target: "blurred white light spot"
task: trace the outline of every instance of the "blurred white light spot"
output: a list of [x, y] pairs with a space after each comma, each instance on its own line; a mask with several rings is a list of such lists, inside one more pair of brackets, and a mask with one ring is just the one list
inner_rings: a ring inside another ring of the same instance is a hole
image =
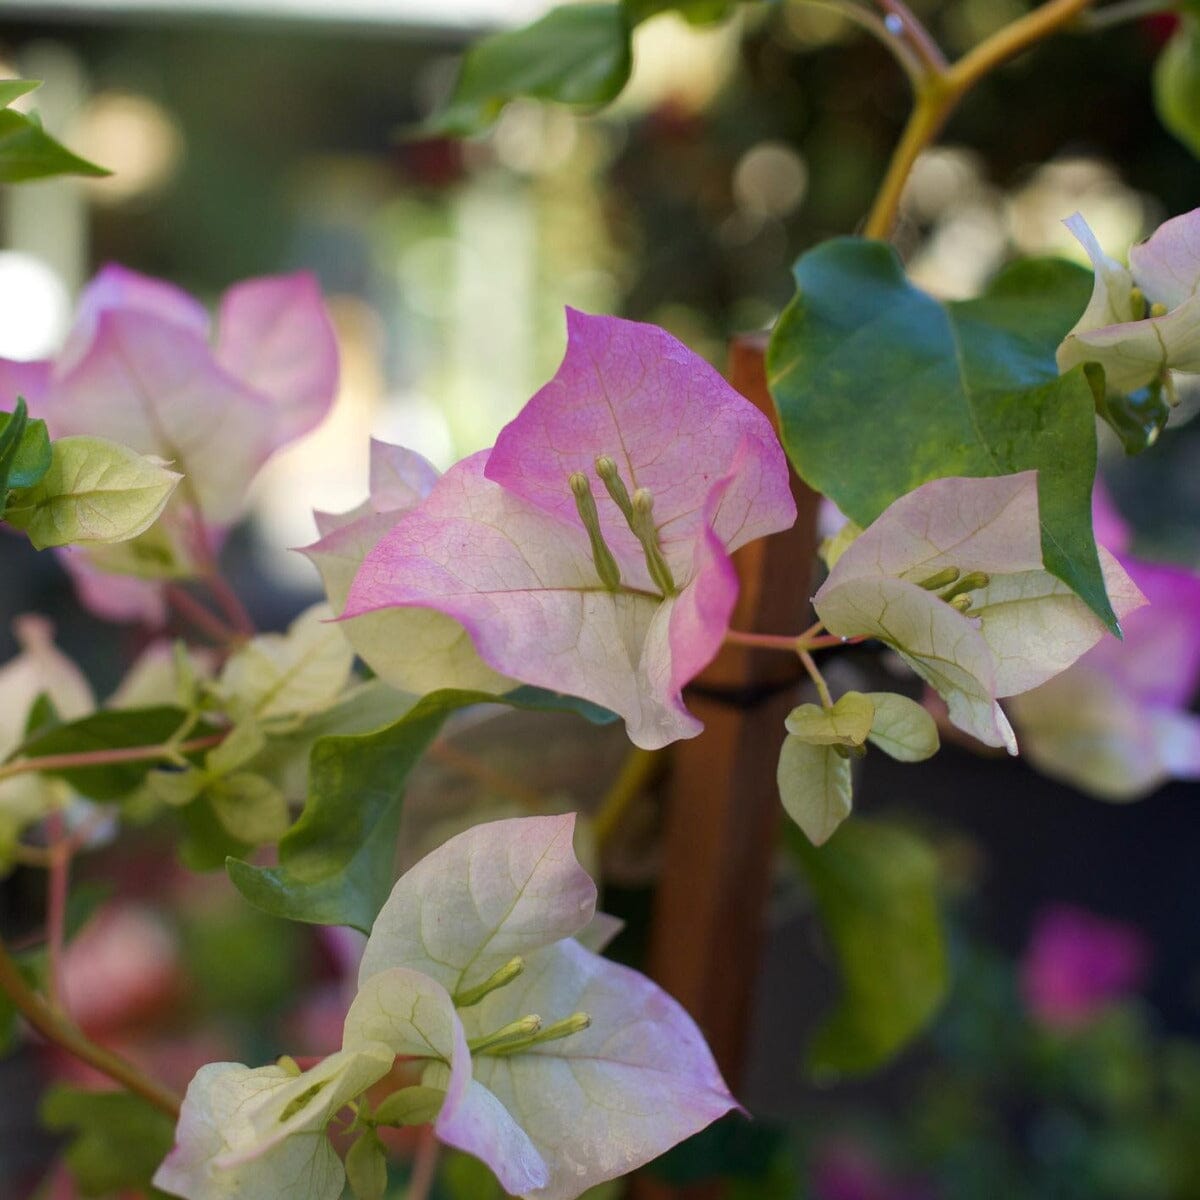
[[1021, 251], [1028, 254], [1062, 254], [1086, 264], [1086, 253], [1062, 223], [1077, 210], [1082, 213], [1101, 244], [1113, 258], [1123, 259], [1129, 246], [1144, 233], [1150, 215], [1146, 199], [1123, 182], [1108, 164], [1089, 158], [1069, 158], [1043, 165], [1009, 202], [1008, 215], [1012, 237]]
[[904, 208], [920, 220], [933, 220], [957, 205], [974, 196], [982, 186], [982, 167], [980, 157], [974, 152], [960, 147], [948, 146], [934, 148], [921, 154], [915, 163], [904, 192]]
[[394, 444], [403, 445], [422, 454], [440, 469], [447, 469], [456, 459], [454, 438], [442, 407], [432, 400], [415, 393], [402, 393], [387, 399], [375, 423], [374, 435], [377, 439]]
[[807, 188], [808, 172], [804, 160], [793, 148], [780, 142], [764, 141], [753, 147], [742, 156], [734, 171], [733, 190], [740, 208], [766, 216], [783, 217], [792, 212], [801, 204]]
[[110, 91], [97, 94], [86, 105], [71, 136], [72, 145], [80, 154], [107, 167], [113, 174], [107, 178], [90, 181], [89, 188], [94, 199], [101, 203], [118, 204], [158, 188], [172, 177], [182, 157], [184, 142], [180, 128], [162, 106], [146, 97], [130, 93]]
[[613, 112], [646, 112], [666, 104], [683, 113], [698, 113], [707, 108], [734, 71], [738, 59], [737, 48], [741, 34], [741, 22], [736, 18], [708, 27], [694, 27], [674, 13], [664, 13], [638, 25], [634, 32], [634, 67], [631, 79], [612, 107]]
[[37, 258], [16, 251], [2, 251], [0, 255], [0, 356], [23, 360], [48, 356], [55, 350], [65, 335], [71, 311], [71, 300], [65, 285], [53, 271]]
[[497, 158], [513, 171], [526, 174], [543, 174], [551, 172], [566, 163], [575, 145], [577, 136], [575, 119], [568, 112], [533, 101], [517, 100], [507, 106], [499, 119], [492, 139]]

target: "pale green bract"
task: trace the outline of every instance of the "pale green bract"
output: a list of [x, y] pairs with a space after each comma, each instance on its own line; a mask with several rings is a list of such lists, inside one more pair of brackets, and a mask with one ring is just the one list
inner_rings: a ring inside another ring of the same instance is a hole
[[146, 531], [158, 518], [182, 477], [155, 457], [140, 454], [120, 444], [100, 438], [79, 436], [62, 438], [52, 443], [52, 462], [46, 474], [35, 486], [17, 493], [4, 513], [7, 522], [26, 532], [36, 549], [70, 545], [103, 545], [131, 540]]
[[792, 734], [786, 739], [781, 751], [777, 772], [777, 781], [785, 810], [814, 845], [823, 845], [850, 813], [852, 804], [851, 769], [849, 759], [838, 755], [832, 745], [809, 743]]
[[232, 711], [259, 721], [319, 712], [336, 702], [349, 681], [355, 653], [327, 606], [320, 603], [306, 610], [292, 622], [285, 634], [265, 634], [254, 637], [227, 661], [216, 687]]

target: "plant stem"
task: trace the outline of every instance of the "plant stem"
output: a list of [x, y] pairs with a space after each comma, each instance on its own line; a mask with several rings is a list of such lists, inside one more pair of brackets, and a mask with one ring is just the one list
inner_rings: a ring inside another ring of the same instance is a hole
[[252, 637], [256, 632], [256, 626], [249, 613], [236, 593], [214, 562], [204, 578], [213, 596], [238, 634], [243, 637]]
[[47, 1001], [28, 985], [4, 943], [0, 939], [0, 986], [29, 1024], [46, 1038], [141, 1097], [177, 1122], [181, 1103], [173, 1093], [142, 1074], [134, 1065], [103, 1047], [92, 1042], [73, 1024], [54, 1010]]
[[936, 74], [945, 70], [948, 63], [937, 43], [922, 23], [908, 7], [904, 0], [877, 0], [878, 6], [889, 16], [899, 21], [916, 56], [927, 73]]
[[593, 823], [593, 832], [597, 845], [602, 848], [611, 838], [630, 806], [645, 789], [661, 762], [660, 752], [634, 748], [629, 753], [616, 777], [597, 810]]
[[726, 643], [756, 649], [777, 650], [792, 653], [797, 651], [800, 639], [799, 635], [774, 635], [731, 630], [726, 631], [725, 639]]
[[1176, 0], [1119, 0], [1092, 13], [1083, 15], [1081, 26], [1089, 32], [1093, 32], [1105, 29], [1130, 21], [1159, 14], [1177, 13], [1182, 5]]
[[882, 19], [873, 12], [850, 0], [846, 3], [835, 0], [800, 0], [810, 7], [825, 9], [835, 13], [853, 22], [872, 35], [892, 54], [904, 71], [915, 92], [919, 87], [926, 72], [926, 66], [906, 41], [891, 31]]
[[804, 649], [799, 649], [798, 653], [807, 673], [816, 687], [822, 706], [827, 709], [832, 708], [834, 703], [826, 681], [809, 652]]
[[63, 817], [60, 810], [55, 810], [49, 817], [47, 827], [51, 842], [47, 872], [47, 904], [46, 927], [47, 959], [47, 998], [52, 1008], [63, 1012], [63, 999], [61, 987], [61, 965], [65, 936], [66, 912], [69, 889], [70, 867], [73, 851], [69, 837], [65, 834]]
[[435, 1179], [439, 1146], [432, 1126], [425, 1126], [421, 1130], [413, 1164], [413, 1169], [406, 1195], [406, 1200], [428, 1200]]
[[22, 774], [50, 771], [61, 771], [123, 763], [152, 760], [173, 760], [179, 755], [212, 747], [224, 740], [226, 733], [220, 732], [177, 743], [169, 742], [152, 745], [23, 758], [0, 766], [0, 781]]
[[219, 645], [228, 645], [241, 639], [241, 635], [225, 623], [194, 597], [178, 584], [168, 584], [165, 589], [165, 595], [168, 602], [181, 616], [195, 626], [199, 631]]
[[945, 69], [929, 72], [917, 95], [915, 106], [895, 151], [864, 227], [865, 237], [882, 239], [889, 236], [895, 221], [904, 187], [919, 155], [935, 139], [949, 117], [968, 91], [999, 65], [1052, 34], [1079, 17], [1095, 0], [1049, 0], [1043, 5], [999, 30]]

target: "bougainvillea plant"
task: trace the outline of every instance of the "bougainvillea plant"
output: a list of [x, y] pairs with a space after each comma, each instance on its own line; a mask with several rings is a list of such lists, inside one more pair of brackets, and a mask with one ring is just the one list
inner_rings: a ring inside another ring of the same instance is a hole
[[[222, 570], [222, 548], [265, 461], [325, 418], [338, 388], [337, 342], [316, 281], [304, 274], [247, 280], [226, 291], [215, 313], [171, 284], [109, 265], [82, 292], [72, 330], [52, 362], [0, 362], [0, 516], [13, 533], [60, 557], [84, 607], [156, 635], [115, 693], [100, 702], [39, 615], [18, 620], [19, 654], [0, 668], [0, 866], [44, 867], [50, 888], [44, 944], [0, 948], [0, 993], [36, 1034], [121, 1088], [80, 1106], [60, 1093], [45, 1106], [47, 1123], [83, 1131], [67, 1158], [83, 1194], [150, 1188], [190, 1200], [382, 1200], [403, 1167], [409, 1200], [431, 1196], [440, 1145], [477, 1159], [508, 1195], [567, 1200], [622, 1179], [727, 1114], [747, 1120], [693, 1016], [647, 975], [602, 956], [618, 924], [597, 911], [597, 885], [583, 868], [672, 744], [709, 737], [692, 704], [722, 647], [781, 654], [796, 668], [795, 705], [772, 733], [789, 839], [840, 957], [846, 994], [813, 1045], [813, 1063], [833, 1072], [868, 1071], [903, 1047], [936, 1010], [947, 972], [927, 853], [909, 833], [851, 815], [855, 761], [873, 748], [909, 764], [935, 755], [941, 731], [1017, 755], [1103, 798], [1135, 798], [1171, 777], [1200, 777], [1200, 724], [1187, 710], [1200, 674], [1200, 582], [1189, 571], [1140, 561], [1096, 488], [1097, 421], [1108, 422], [1130, 454], [1152, 447], [1176, 405], [1175, 373], [1200, 371], [1200, 209], [1173, 217], [1119, 262], [1089, 229], [1087, 212], [1061, 214], [1092, 262], [1016, 261], [974, 299], [943, 302], [914, 286], [888, 240], [911, 168], [963, 96], [1001, 63], [1083, 18], [1091, 0], [1047, 0], [951, 63], [900, 0], [833, 0], [888, 46], [913, 84], [915, 109], [860, 236], [830, 239], [798, 260], [795, 297], [776, 321], [763, 363], [774, 407], [760, 407], [665, 330], [603, 314], [566, 313], [563, 364], [495, 440], [441, 473], [407, 447], [373, 442], [368, 500], [348, 514], [316, 513], [320, 539], [306, 550], [327, 595], [281, 631], [258, 631]], [[338, 953], [357, 966], [357, 986], [336, 997], [338, 1045], [300, 1063], [284, 1045], [252, 1065], [209, 1059], [180, 1096], [150, 1071], [89, 1036], [63, 989], [70, 861], [95, 841], [153, 821], [175, 829], [189, 870], [225, 869], [243, 903], [276, 919], [359, 931]], [[407, 779], [455, 713], [485, 704], [623, 722], [631, 763], [600, 808], [576, 820], [570, 800], [533, 796], [526, 815], [450, 822], [417, 846], [400, 822]], [[520, 95], [588, 111], [613, 99], [630, 74], [632, 29], [665, 9], [702, 24], [731, 16], [735, 0], [617, 0], [555, 8], [530, 28], [485, 39], [467, 53], [455, 92], [430, 132], [479, 134]], [[812, 611], [808, 628], [745, 629], [739, 589], [748, 555], [795, 524], [800, 480], [844, 514], [794, 612]], [[1039, 932], [1024, 987], [1046, 1019], [1069, 1024], [1092, 1000], [1067, 993], [1046, 945], [1073, 938], [1095, 959], [1117, 958], [1111, 990], [1143, 969], [1121, 934], [1061, 912]], [[35, 119], [3, 107], [0, 180], [100, 171], [55, 143]], [[837, 689], [817, 658], [868, 643], [897, 667], [896, 691]], [[1173, 39], [1158, 84], [1166, 119], [1187, 140], [1198, 129], [1176, 103], [1189, 67]], [[5, 107], [35, 85], [0, 83]]]

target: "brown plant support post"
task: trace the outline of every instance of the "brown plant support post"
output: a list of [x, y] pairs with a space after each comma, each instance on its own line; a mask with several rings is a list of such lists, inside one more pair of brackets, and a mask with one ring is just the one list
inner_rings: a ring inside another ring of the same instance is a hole
[[[736, 1092], [741, 1081], [761, 952], [772, 861], [781, 809], [776, 782], [776, 765], [784, 734], [783, 720], [796, 702], [794, 686], [805, 676], [799, 659], [771, 651], [727, 645], [688, 691], [688, 707], [706, 724], [702, 735], [673, 746], [667, 797], [663, 872], [659, 883], [650, 950], [650, 974], [686, 1007], [704, 1032], [729, 1085]], [[811, 572], [816, 549], [817, 494], [793, 476], [799, 518], [792, 529], [743, 547], [734, 557], [741, 587], [732, 625], [737, 630], [770, 633], [798, 631], [808, 624]], [[731, 347], [730, 379], [733, 385], [774, 421], [774, 409], [767, 390], [764, 361], [766, 334], [736, 338]], [[634, 1200], [716, 1200], [724, 1190], [720, 1185], [672, 1188], [643, 1175], [634, 1181]]]

